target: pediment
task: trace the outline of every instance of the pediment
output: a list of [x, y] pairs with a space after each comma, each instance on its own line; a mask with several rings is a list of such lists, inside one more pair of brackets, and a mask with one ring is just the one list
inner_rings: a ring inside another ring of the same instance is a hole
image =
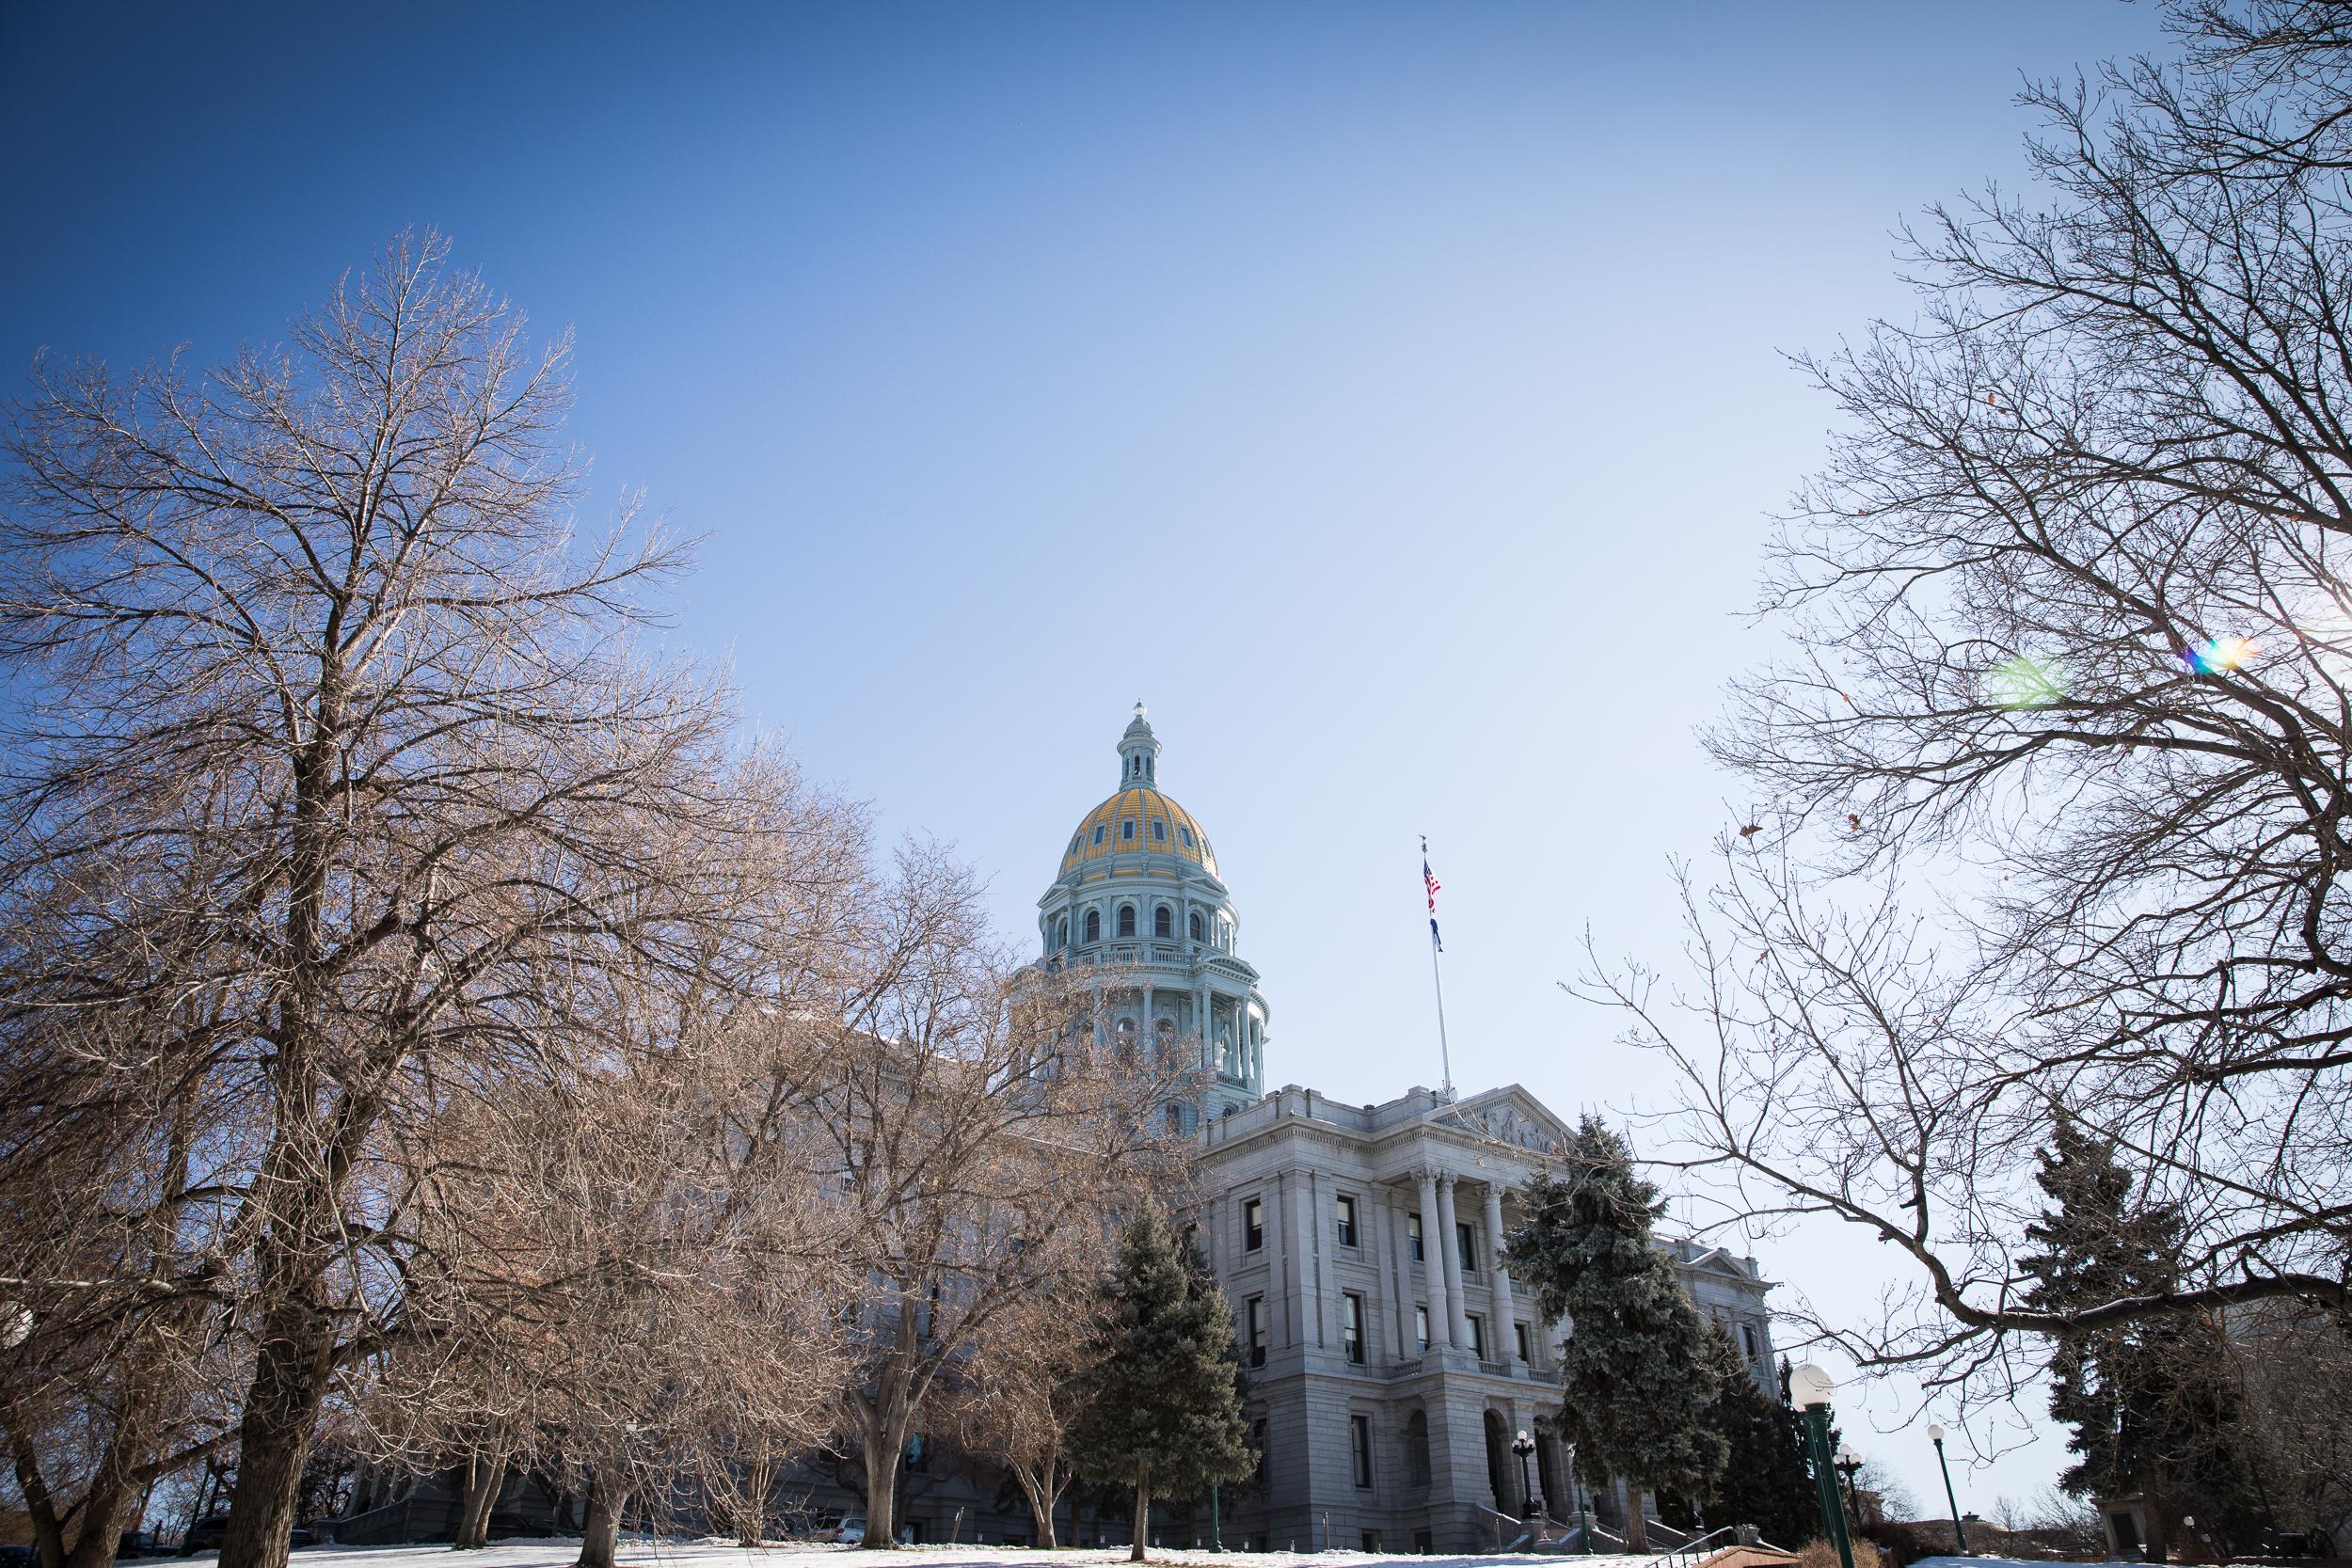
[[1565, 1123], [1520, 1085], [1510, 1085], [1462, 1099], [1429, 1119], [1434, 1125], [1457, 1127], [1473, 1135], [1542, 1156], [1558, 1156], [1565, 1147], [1571, 1134]]

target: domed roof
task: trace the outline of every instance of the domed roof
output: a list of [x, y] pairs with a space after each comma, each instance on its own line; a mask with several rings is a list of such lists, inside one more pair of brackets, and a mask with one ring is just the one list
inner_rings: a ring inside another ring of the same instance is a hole
[[1063, 876], [1093, 861], [1143, 854], [1172, 856], [1190, 862], [1213, 876], [1218, 874], [1214, 853], [1201, 827], [1184, 807], [1153, 786], [1137, 786], [1121, 790], [1087, 814], [1068, 845], [1060, 869]]
[[1216, 863], [1203, 829], [1186, 811], [1156, 787], [1156, 763], [1161, 748], [1146, 718], [1145, 707], [1139, 701], [1117, 748], [1121, 760], [1121, 789], [1087, 815], [1071, 840], [1060, 866], [1063, 877], [1092, 862], [1122, 856], [1163, 855], [1188, 861], [1216, 877]]

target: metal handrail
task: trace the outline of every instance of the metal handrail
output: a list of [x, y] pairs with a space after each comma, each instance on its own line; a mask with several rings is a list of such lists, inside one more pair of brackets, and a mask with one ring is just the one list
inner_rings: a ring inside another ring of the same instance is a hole
[[1687, 1540], [1679, 1545], [1670, 1548], [1663, 1556], [1664, 1562], [1671, 1564], [1679, 1560], [1693, 1563], [1697, 1562], [1699, 1548], [1722, 1536], [1737, 1536], [1737, 1526], [1725, 1526], [1717, 1528], [1704, 1535]]

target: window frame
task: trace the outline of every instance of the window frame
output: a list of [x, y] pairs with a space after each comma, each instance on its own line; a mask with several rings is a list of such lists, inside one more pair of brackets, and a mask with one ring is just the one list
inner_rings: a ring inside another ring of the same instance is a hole
[[1263, 1197], [1255, 1196], [1242, 1199], [1242, 1216], [1246, 1252], [1258, 1252], [1264, 1248], [1264, 1214]]
[[1455, 1229], [1459, 1268], [1466, 1277], [1475, 1275], [1478, 1272], [1475, 1261], [1477, 1244], [1475, 1222], [1456, 1221]]
[[1086, 913], [1083, 925], [1084, 940], [1089, 945], [1101, 941], [1101, 911], [1097, 910], [1089, 910]]
[[1359, 1207], [1357, 1196], [1351, 1194], [1335, 1194], [1335, 1229], [1338, 1244], [1352, 1250], [1359, 1247]]
[[1261, 1293], [1247, 1297], [1245, 1307], [1246, 1336], [1250, 1368], [1261, 1369], [1265, 1365], [1267, 1331], [1264, 1295]]
[[1485, 1319], [1481, 1314], [1465, 1312], [1463, 1316], [1470, 1335], [1470, 1348], [1476, 1358], [1482, 1361], [1488, 1359]]
[[1123, 903], [1118, 908], [1116, 921], [1116, 932], [1119, 940], [1134, 940], [1136, 932], [1136, 907], [1131, 903]]
[[1342, 1331], [1343, 1356], [1351, 1365], [1365, 1366], [1367, 1359], [1367, 1350], [1365, 1340], [1366, 1299], [1363, 1293], [1357, 1291], [1343, 1291]]
[[1351, 1469], [1354, 1485], [1360, 1490], [1370, 1490], [1374, 1487], [1371, 1417], [1367, 1412], [1350, 1412], [1351, 1443]]
[[1408, 1212], [1406, 1215], [1406, 1228], [1409, 1259], [1415, 1262], [1426, 1262], [1422, 1221], [1422, 1216], [1418, 1212]]
[[1172, 912], [1168, 905], [1162, 904], [1154, 906], [1153, 918], [1153, 940], [1173, 940], [1173, 925]]
[[1431, 1347], [1430, 1323], [1427, 1307], [1423, 1305], [1417, 1305], [1414, 1309], [1415, 1321], [1415, 1331], [1421, 1351], [1425, 1354]]

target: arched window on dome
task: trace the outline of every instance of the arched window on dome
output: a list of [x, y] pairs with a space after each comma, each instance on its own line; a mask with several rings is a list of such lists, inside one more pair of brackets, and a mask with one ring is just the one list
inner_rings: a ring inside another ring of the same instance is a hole
[[1055, 939], [1055, 947], [1057, 951], [1067, 946], [1069, 942], [1069, 924], [1066, 916], [1057, 921]]
[[1136, 921], [1135, 906], [1123, 903], [1118, 910], [1118, 936], [1123, 939], [1135, 938], [1136, 928]]
[[1086, 914], [1084, 924], [1084, 934], [1086, 942], [1090, 944], [1101, 941], [1101, 915], [1099, 911], [1089, 910]]
[[1188, 914], [1188, 929], [1190, 940], [1200, 942], [1203, 937], [1203, 922], [1200, 914], [1197, 911]]
[[1155, 939], [1165, 940], [1172, 936], [1172, 919], [1171, 912], [1166, 905], [1155, 906], [1153, 916], [1153, 935]]

